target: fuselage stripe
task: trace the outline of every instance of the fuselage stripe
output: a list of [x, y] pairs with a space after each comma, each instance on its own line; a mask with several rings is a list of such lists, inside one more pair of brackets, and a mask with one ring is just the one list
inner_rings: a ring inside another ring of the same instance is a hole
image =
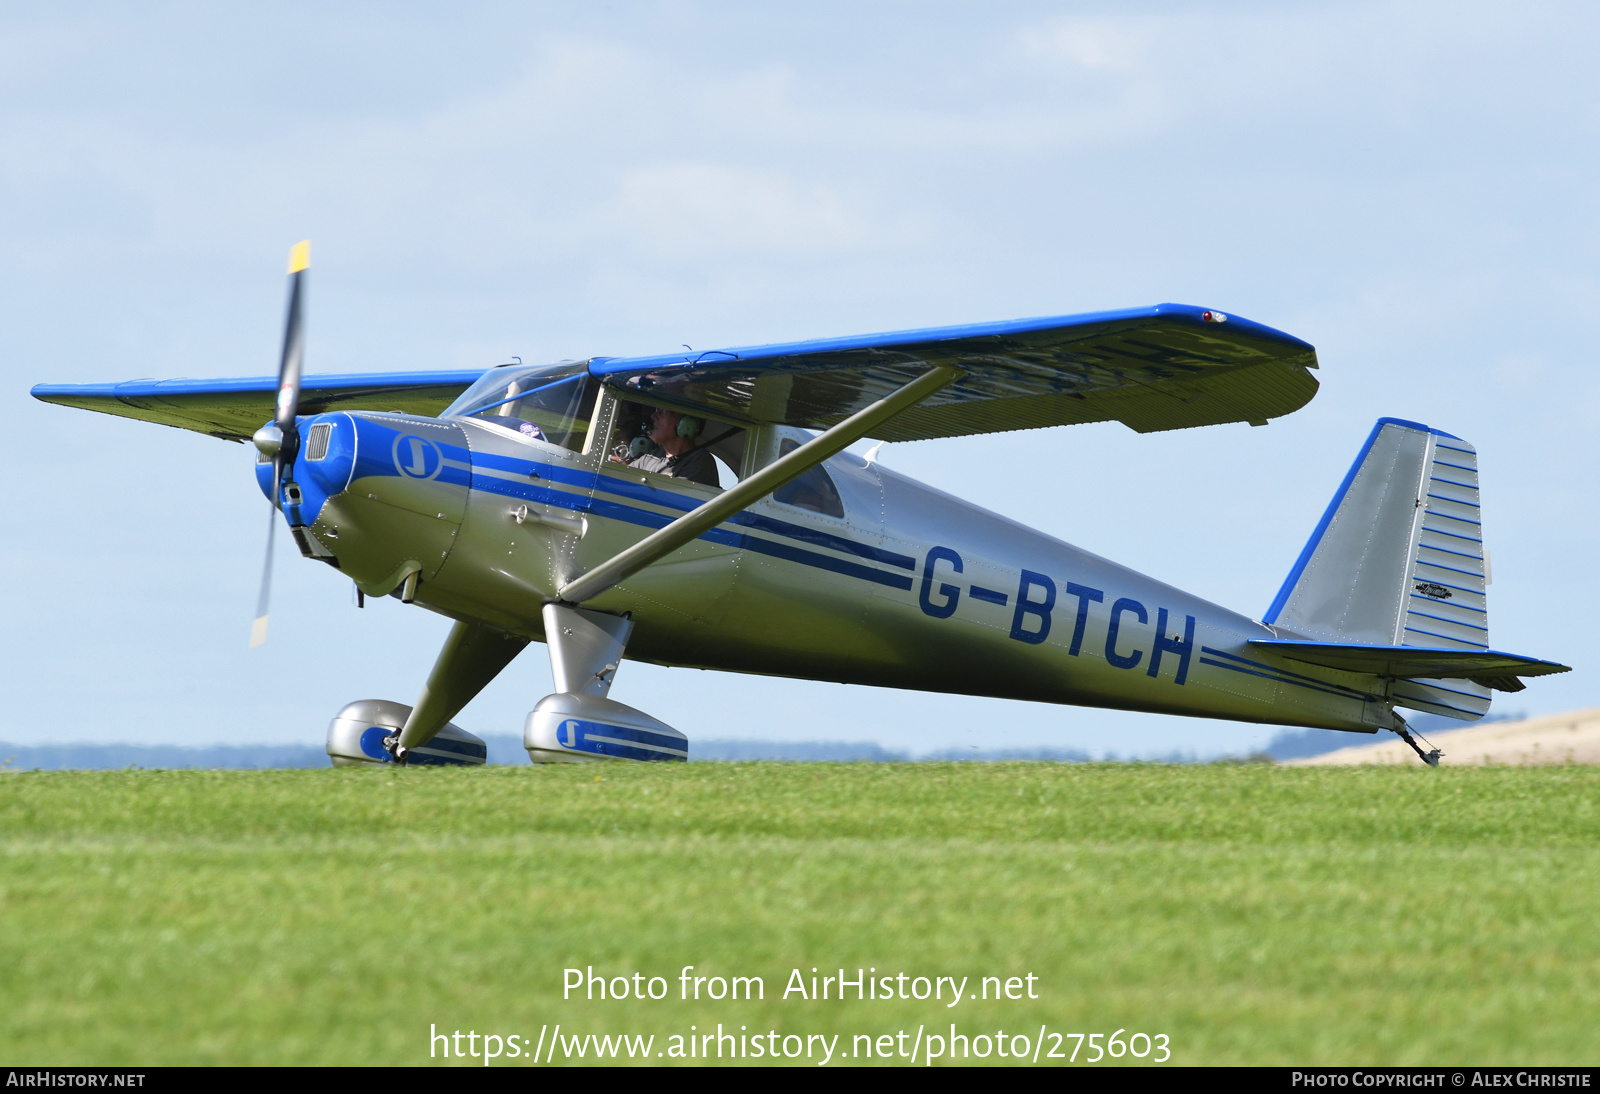
[[[542, 477], [581, 489], [614, 495], [635, 502], [643, 502], [686, 513], [701, 505], [700, 499], [689, 499], [666, 490], [624, 481], [615, 474], [582, 471], [486, 453], [477, 453], [478, 466], [527, 478], [531, 470]], [[840, 535], [745, 510], [731, 517], [727, 523], [743, 525], [768, 533], [855, 555], [868, 560], [912, 571], [916, 568], [916, 558], [861, 543]]]
[[1256, 661], [1209, 646], [1201, 646], [1201, 653], [1225, 658], [1271, 672], [1294, 678], [1285, 682], [1308, 681], [1319, 686], [1341, 689], [1349, 695], [1372, 701], [1375, 696], [1341, 684], [1304, 675], [1276, 666]]
[[1203, 664], [1222, 668], [1239, 673], [1288, 684], [1343, 698], [1371, 698], [1362, 696], [1358, 693], [1353, 694], [1333, 689], [1339, 686], [1324, 687], [1294, 679], [1223, 662], [1203, 656], [1199, 660]]
[[[665, 527], [675, 517], [610, 501], [488, 476], [479, 476], [473, 487], [486, 493], [532, 500], [555, 507], [655, 529]], [[724, 528], [714, 528], [703, 534], [699, 539], [738, 549], [745, 548], [758, 553], [903, 590], [911, 590], [913, 582], [911, 576], [891, 573], [787, 544]]]

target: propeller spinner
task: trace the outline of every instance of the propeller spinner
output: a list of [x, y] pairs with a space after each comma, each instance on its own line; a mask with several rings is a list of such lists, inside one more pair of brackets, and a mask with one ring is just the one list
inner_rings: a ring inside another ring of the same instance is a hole
[[254, 434], [253, 441], [258, 450], [273, 460], [273, 512], [270, 518], [266, 555], [256, 615], [252, 626], [250, 648], [260, 647], [265, 641], [268, 622], [273, 545], [279, 508], [287, 497], [289, 518], [292, 530], [299, 525], [299, 490], [293, 479], [293, 466], [301, 442], [296, 422], [300, 395], [304, 340], [302, 299], [305, 275], [309, 267], [310, 241], [302, 241], [291, 249], [288, 270], [290, 280], [287, 316], [278, 376], [278, 390], [274, 422], [263, 427]]

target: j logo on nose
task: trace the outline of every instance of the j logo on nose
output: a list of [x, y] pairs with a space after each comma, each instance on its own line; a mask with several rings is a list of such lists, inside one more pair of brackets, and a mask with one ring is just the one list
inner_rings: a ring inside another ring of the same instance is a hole
[[395, 466], [402, 476], [418, 479], [431, 479], [437, 475], [442, 465], [442, 456], [437, 446], [427, 439], [411, 435], [404, 435], [395, 440], [393, 453]]

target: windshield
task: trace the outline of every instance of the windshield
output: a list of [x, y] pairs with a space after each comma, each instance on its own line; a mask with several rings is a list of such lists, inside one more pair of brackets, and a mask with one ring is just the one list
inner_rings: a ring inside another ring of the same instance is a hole
[[593, 415], [598, 382], [590, 378], [585, 362], [568, 362], [563, 364], [523, 368], [501, 367], [487, 373], [445, 410], [443, 416], [470, 417], [576, 451], [583, 450]]

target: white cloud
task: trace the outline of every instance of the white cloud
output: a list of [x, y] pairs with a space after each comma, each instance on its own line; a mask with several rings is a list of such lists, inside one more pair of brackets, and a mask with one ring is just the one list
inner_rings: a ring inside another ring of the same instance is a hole
[[1051, 61], [1062, 61], [1080, 68], [1095, 70], [1128, 71], [1143, 61], [1149, 50], [1153, 26], [1148, 19], [1070, 18], [1033, 28], [1023, 33], [1024, 48], [1033, 55]]
[[684, 163], [642, 167], [623, 176], [618, 209], [628, 226], [656, 248], [667, 251], [768, 251], [783, 254], [807, 254], [854, 249], [868, 241], [870, 218], [852, 207], [834, 188], [822, 183], [799, 180], [786, 175], [710, 163]]

